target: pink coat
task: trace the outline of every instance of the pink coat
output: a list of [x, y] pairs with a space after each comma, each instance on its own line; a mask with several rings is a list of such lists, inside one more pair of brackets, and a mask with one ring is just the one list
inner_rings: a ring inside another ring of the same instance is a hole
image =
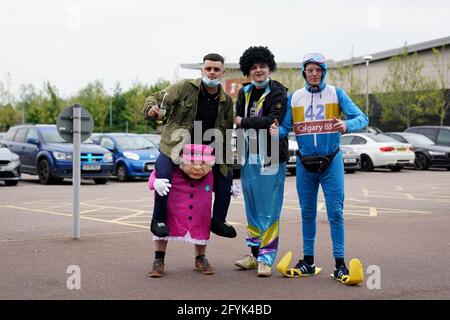
[[[167, 219], [166, 222], [169, 228], [169, 237], [164, 238], [170, 240], [180, 240], [198, 244], [207, 244], [210, 237], [210, 227], [212, 203], [213, 181], [213, 175], [212, 171], [200, 180], [193, 180], [183, 173], [178, 167], [174, 167], [170, 191], [168, 195]], [[153, 184], [156, 178], [156, 171], [154, 170], [149, 179], [148, 184], [150, 189], [154, 190]], [[160, 239], [155, 236], [154, 239]]]

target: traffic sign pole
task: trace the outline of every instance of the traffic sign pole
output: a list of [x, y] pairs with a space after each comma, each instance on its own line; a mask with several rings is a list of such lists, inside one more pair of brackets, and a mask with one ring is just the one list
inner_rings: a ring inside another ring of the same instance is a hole
[[65, 141], [73, 144], [72, 166], [73, 182], [73, 234], [73, 239], [80, 239], [80, 191], [81, 169], [81, 142], [85, 141], [91, 135], [94, 128], [94, 123], [92, 115], [84, 108], [77, 104], [75, 104], [62, 110], [58, 116], [57, 123], [58, 132]]
[[80, 164], [81, 160], [81, 151], [80, 153], [81, 145], [81, 109], [80, 105], [73, 105], [73, 145], [74, 149], [72, 160], [73, 158], [73, 225], [73, 239], [80, 239], [80, 190], [81, 168]]

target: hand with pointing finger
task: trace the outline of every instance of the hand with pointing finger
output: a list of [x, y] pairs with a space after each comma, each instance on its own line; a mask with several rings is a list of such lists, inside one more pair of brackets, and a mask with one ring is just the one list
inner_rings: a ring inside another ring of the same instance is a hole
[[338, 119], [335, 117], [333, 117], [333, 129], [334, 129], [342, 133], [342, 134], [347, 132], [347, 127], [346, 123], [342, 120]]
[[149, 117], [154, 119], [158, 117], [159, 117], [161, 112], [159, 107], [157, 106], [159, 105], [153, 105], [148, 111], [148, 115]]
[[269, 131], [271, 136], [278, 136], [279, 132], [279, 124], [277, 120], [278, 119], [274, 119], [274, 121], [272, 125], [270, 127]]

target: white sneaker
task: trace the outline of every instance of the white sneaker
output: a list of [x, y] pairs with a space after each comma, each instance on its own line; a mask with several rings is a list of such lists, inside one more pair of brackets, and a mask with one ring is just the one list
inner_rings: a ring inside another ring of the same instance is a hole
[[243, 259], [235, 261], [235, 266], [239, 267], [246, 270], [255, 269], [258, 267], [258, 263], [256, 258], [250, 255], [246, 255]]
[[272, 271], [271, 266], [268, 265], [262, 262], [258, 262], [258, 270], [257, 275], [260, 277], [269, 277], [272, 275]]

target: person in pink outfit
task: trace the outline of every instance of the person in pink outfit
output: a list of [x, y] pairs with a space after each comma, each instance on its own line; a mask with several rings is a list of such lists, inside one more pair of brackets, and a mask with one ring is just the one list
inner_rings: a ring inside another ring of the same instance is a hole
[[214, 270], [209, 263], [205, 256], [206, 248], [210, 238], [210, 227], [211, 219], [213, 179], [212, 167], [215, 162], [212, 147], [205, 145], [189, 144], [184, 146], [179, 167], [174, 167], [173, 175], [171, 183], [166, 179], [157, 179], [155, 170], [150, 176], [148, 184], [150, 189], [161, 195], [168, 195], [167, 222], [170, 231], [168, 236], [163, 238], [152, 236], [155, 243], [155, 258], [152, 269], [149, 273], [150, 277], [160, 277], [164, 275], [164, 259], [168, 240], [175, 240], [193, 243], [195, 247], [195, 269], [204, 274], [213, 274]]

